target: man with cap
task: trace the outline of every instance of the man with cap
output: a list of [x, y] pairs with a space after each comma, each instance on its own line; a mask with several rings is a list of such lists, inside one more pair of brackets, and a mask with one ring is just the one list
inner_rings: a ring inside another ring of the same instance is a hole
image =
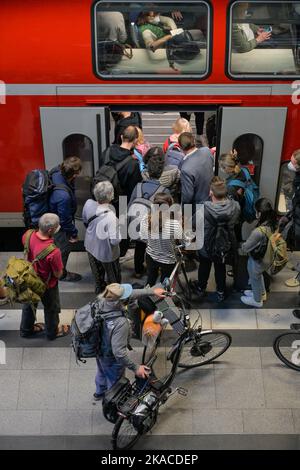
[[125, 313], [124, 304], [128, 299], [132, 300], [151, 295], [155, 295], [160, 298], [164, 297], [165, 290], [158, 287], [142, 289], [133, 289], [130, 284], [122, 284], [114, 283], [107, 286], [102, 294], [98, 295], [99, 305], [99, 310], [102, 314], [104, 320], [103, 325], [100, 352], [96, 360], [97, 364], [97, 372], [95, 380], [96, 386], [96, 391], [94, 394], [94, 400], [101, 400], [105, 392], [111, 388], [124, 374], [126, 367], [134, 372], [137, 377], [145, 378], [150, 374], [150, 369], [143, 365], [137, 365], [128, 357], [127, 350], [130, 338], [130, 325]]

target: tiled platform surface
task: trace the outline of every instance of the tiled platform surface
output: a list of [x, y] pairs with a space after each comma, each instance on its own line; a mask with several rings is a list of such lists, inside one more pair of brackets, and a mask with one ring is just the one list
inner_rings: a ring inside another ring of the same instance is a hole
[[[157, 424], [153, 430], [153, 435], [254, 434], [298, 434], [300, 430], [300, 374], [288, 369], [279, 363], [271, 348], [262, 348], [232, 347], [215, 363], [204, 368], [178, 371], [174, 384], [188, 389], [187, 397], [176, 395], [162, 408]], [[113, 426], [104, 420], [100, 404], [93, 401], [92, 396], [94, 389], [95, 361], [91, 360], [85, 365], [77, 366], [69, 348], [7, 348], [7, 365], [0, 365], [0, 436], [28, 435], [110, 435]], [[165, 360], [165, 348], [161, 348], [156, 369], [157, 375], [163, 375], [167, 372], [169, 365]], [[136, 348], [132, 354], [137, 361], [141, 354], [140, 348]]]
[[[161, 409], [158, 421], [152, 432], [152, 436], [144, 438], [136, 448], [160, 448], [163, 434], [166, 446], [180, 448], [273, 448], [299, 448], [300, 418], [300, 374], [287, 368], [279, 362], [273, 352], [270, 342], [239, 346], [234, 345], [214, 364], [201, 368], [178, 372], [174, 384], [189, 389], [187, 398], [176, 395]], [[50, 344], [43, 340], [30, 340], [15, 347], [8, 347], [6, 354], [6, 365], [0, 365], [0, 448], [52, 447], [59, 448], [109, 448], [112, 425], [104, 420], [100, 404], [91, 400], [94, 389], [95, 361], [91, 360], [85, 365], [77, 366], [68, 344], [68, 339], [61, 340]], [[240, 335], [258, 337], [261, 333], [286, 329], [292, 321], [291, 308], [267, 308], [262, 309], [218, 308], [194, 308], [191, 313], [192, 321], [201, 313], [204, 328], [224, 329]], [[92, 292], [92, 280], [88, 272], [85, 253], [72, 255], [70, 268], [80, 272], [85, 276], [83, 282], [74, 285], [61, 283], [61, 291], [71, 296], [71, 292]], [[6, 315], [0, 322], [0, 335], [11, 334], [17, 338], [20, 319], [20, 310], [16, 308], [6, 310], [2, 308]], [[272, 291], [295, 293], [295, 289], [283, 288], [282, 280], [293, 275], [292, 271], [286, 269], [272, 286]], [[165, 348], [161, 347], [156, 369], [157, 374], [165, 374], [170, 366], [165, 360]], [[123, 263], [124, 281], [129, 280], [132, 272], [131, 253]], [[69, 323], [78, 304], [62, 311], [61, 320]], [[137, 346], [132, 354], [138, 363], [141, 356], [141, 349]], [[0, 257], [0, 269], [7, 257], [3, 253]], [[42, 318], [42, 311], [37, 318]]]

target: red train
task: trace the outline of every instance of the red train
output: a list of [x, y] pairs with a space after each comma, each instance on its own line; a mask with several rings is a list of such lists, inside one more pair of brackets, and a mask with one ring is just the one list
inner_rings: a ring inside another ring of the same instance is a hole
[[[49, 168], [61, 162], [68, 151], [76, 152], [83, 158], [85, 170], [81, 183], [83, 188], [89, 188], [88, 180], [98, 168], [100, 152], [109, 144], [108, 120], [109, 111], [125, 110], [154, 111], [188, 111], [217, 110], [217, 157], [223, 152], [238, 146], [241, 154], [253, 166], [263, 194], [271, 198], [281, 211], [285, 210], [289, 200], [284, 167], [293, 150], [299, 147], [300, 112], [298, 96], [300, 68], [300, 3], [292, 1], [231, 1], [221, 0], [201, 1], [109, 2], [85, 0], [53, 0], [49, 2], [37, 0], [2, 0], [0, 8], [0, 79], [5, 83], [6, 95], [0, 102], [0, 150], [1, 154], [0, 223], [1, 227], [22, 226], [22, 203], [21, 186], [27, 172], [35, 168]], [[158, 47], [157, 24], [146, 25], [140, 21], [146, 14], [165, 22], [165, 30], [176, 37], [183, 31], [191, 31], [193, 42], [198, 44], [199, 49], [193, 57], [171, 62], [163, 36]], [[123, 32], [123, 40], [113, 36]]]

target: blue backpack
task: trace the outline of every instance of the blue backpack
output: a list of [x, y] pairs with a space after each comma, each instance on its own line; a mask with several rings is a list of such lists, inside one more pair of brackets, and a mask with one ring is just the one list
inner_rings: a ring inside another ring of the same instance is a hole
[[253, 181], [247, 168], [240, 168], [244, 174], [246, 181], [244, 182], [238, 179], [234, 179], [228, 182], [228, 187], [236, 187], [244, 189], [244, 203], [242, 211], [243, 220], [249, 223], [253, 222], [256, 218], [255, 204], [259, 197], [259, 189], [255, 182]]
[[49, 202], [50, 194], [55, 190], [63, 190], [67, 192], [71, 195], [73, 190], [64, 184], [54, 185], [52, 182], [52, 174], [60, 170], [57, 167], [50, 171], [38, 169], [33, 170], [27, 174], [22, 189], [24, 211], [23, 212], [23, 216], [25, 227], [30, 228], [37, 228], [39, 218], [45, 213], [49, 212]]

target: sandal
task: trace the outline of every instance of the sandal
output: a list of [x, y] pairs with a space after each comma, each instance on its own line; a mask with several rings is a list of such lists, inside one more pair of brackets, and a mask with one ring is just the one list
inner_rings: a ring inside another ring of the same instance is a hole
[[68, 325], [61, 325], [58, 329], [58, 331], [55, 337], [56, 338], [64, 337], [68, 335], [70, 331], [70, 326]]
[[26, 334], [20, 333], [21, 337], [26, 338], [31, 338], [41, 333], [44, 333], [45, 331], [45, 324], [43, 323], [36, 323], [33, 325], [33, 329], [31, 333], [24, 333]]

